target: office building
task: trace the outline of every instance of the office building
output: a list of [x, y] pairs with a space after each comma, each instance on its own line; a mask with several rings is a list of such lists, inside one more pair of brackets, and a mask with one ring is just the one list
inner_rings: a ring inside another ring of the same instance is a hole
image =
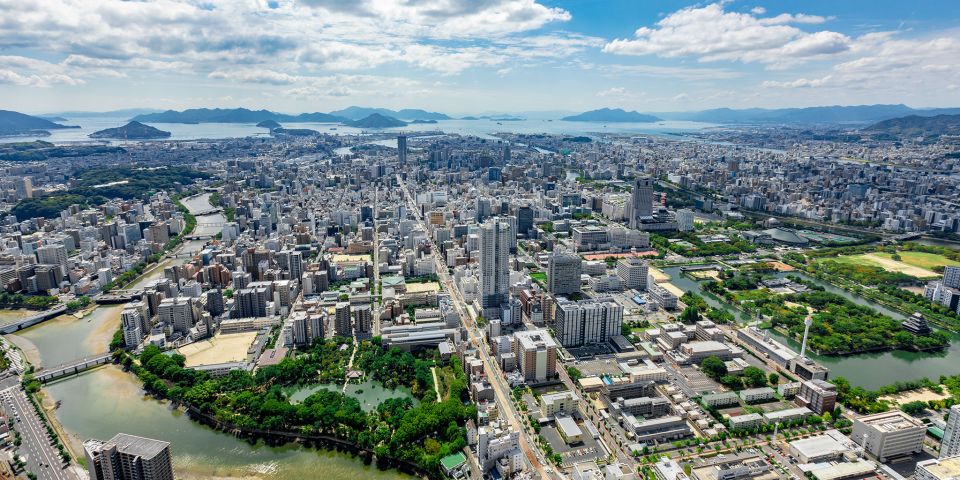
[[645, 291], [647, 287], [649, 268], [646, 262], [637, 258], [621, 258], [616, 265], [617, 276], [621, 279], [625, 288], [634, 289]]
[[951, 407], [944, 431], [944, 436], [941, 442], [941, 446], [939, 454], [939, 458], [954, 457], [960, 456], [960, 404]]
[[810, 409], [819, 415], [833, 411], [836, 405], [837, 395], [836, 387], [832, 384], [822, 380], [803, 380], [795, 399], [796, 404]]
[[648, 176], [640, 176], [635, 179], [633, 185], [633, 190], [631, 194], [629, 208], [629, 227], [638, 229], [642, 220], [653, 217], [653, 193], [654, 180]]
[[83, 442], [88, 471], [92, 480], [173, 480], [174, 476], [171, 459], [170, 444], [166, 442], [120, 433], [108, 441], [102, 441], [93, 439]]
[[520, 367], [520, 371], [526, 381], [540, 382], [552, 379], [556, 376], [557, 345], [546, 330], [529, 330], [518, 332], [514, 335], [513, 352]]
[[540, 395], [540, 404], [541, 412], [544, 417], [552, 417], [560, 415], [573, 415], [577, 410], [579, 398], [574, 392], [568, 391], [563, 391]]
[[694, 228], [694, 220], [695, 216], [693, 211], [689, 209], [681, 209], [676, 212], [676, 219], [679, 231], [692, 231]]
[[574, 254], [558, 252], [554, 252], [549, 258], [548, 263], [548, 286], [547, 290], [555, 295], [568, 295], [580, 292], [581, 280], [581, 258]]
[[561, 345], [568, 348], [607, 342], [612, 336], [620, 335], [623, 318], [623, 306], [619, 304], [610, 298], [595, 298], [575, 302], [563, 297], [558, 297], [556, 301], [555, 314], [552, 324], [555, 334]]
[[407, 155], [408, 151], [407, 144], [407, 135], [397, 135], [398, 162], [402, 165], [406, 164], [407, 160]]
[[494, 219], [483, 224], [480, 228], [480, 275], [481, 305], [485, 317], [489, 319], [500, 318], [499, 307], [509, 301], [509, 269], [510, 227], [508, 223], [498, 219]]
[[854, 420], [851, 439], [882, 462], [886, 462], [892, 458], [920, 453], [927, 426], [898, 409], [893, 411], [859, 417]]

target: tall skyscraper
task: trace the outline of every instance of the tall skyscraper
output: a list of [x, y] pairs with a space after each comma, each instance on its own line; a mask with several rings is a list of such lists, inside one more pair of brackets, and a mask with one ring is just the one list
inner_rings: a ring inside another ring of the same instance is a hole
[[334, 331], [334, 336], [348, 337], [352, 337], [351, 311], [349, 302], [338, 302], [335, 308]]
[[558, 295], [567, 295], [580, 292], [581, 282], [580, 278], [581, 274], [581, 258], [573, 253], [555, 252], [549, 257], [548, 264], [548, 283], [547, 288], [549, 292]]
[[406, 163], [407, 159], [407, 135], [397, 135], [398, 162], [402, 165]]
[[631, 195], [629, 222], [631, 228], [638, 228], [642, 218], [651, 217], [653, 214], [653, 179], [647, 175], [635, 178]]
[[509, 261], [510, 235], [511, 229], [509, 224], [498, 219], [493, 219], [480, 226], [480, 271], [481, 305], [484, 310], [484, 316], [491, 318], [499, 318], [498, 308], [509, 300]]
[[156, 440], [120, 433], [108, 441], [92, 439], [83, 443], [88, 471], [92, 480], [174, 480], [169, 442]]
[[946, 427], [939, 454], [939, 458], [943, 459], [949, 457], [960, 456], [960, 404], [951, 407]]
[[518, 221], [517, 229], [518, 234], [530, 236], [530, 232], [533, 228], [534, 218], [534, 212], [532, 208], [528, 206], [522, 206], [517, 209], [516, 214]]

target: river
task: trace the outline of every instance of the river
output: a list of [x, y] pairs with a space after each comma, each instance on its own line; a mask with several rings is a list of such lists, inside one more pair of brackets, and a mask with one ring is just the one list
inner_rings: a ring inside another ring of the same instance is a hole
[[[177, 479], [322, 479], [329, 480], [352, 479], [397, 480], [411, 478], [396, 471], [382, 471], [346, 454], [303, 447], [294, 444], [278, 447], [250, 443], [191, 421], [184, 413], [170, 408], [169, 403], [146, 396], [134, 376], [113, 365], [109, 365], [47, 385], [44, 390], [61, 404], [55, 414], [66, 431], [75, 452], [82, 452], [81, 442], [90, 438], [107, 439], [120, 432], [170, 441]], [[66, 314], [7, 337], [19, 345], [33, 362], [51, 366], [103, 351], [119, 324], [122, 305], [100, 306], [81, 320]], [[209, 209], [208, 193], [183, 201], [190, 211]], [[148, 272], [136, 285], [142, 285], [163, 275], [162, 266]], [[220, 223], [224, 221], [222, 214], [198, 217], [198, 223]], [[187, 251], [195, 251], [203, 245], [203, 241], [191, 241], [184, 246]], [[169, 259], [161, 265], [186, 261]]]
[[[899, 381], [911, 380], [927, 377], [936, 380], [941, 374], [952, 375], [960, 374], [960, 335], [951, 334], [952, 340], [951, 345], [945, 350], [933, 352], [917, 352], [897, 350], [842, 356], [832, 356], [818, 355], [808, 351], [810, 357], [829, 368], [831, 377], [845, 377], [853, 384], [869, 389], [874, 389]], [[867, 306], [896, 319], [905, 319], [904, 315], [864, 298], [799, 272], [783, 272], [777, 276], [795, 275], [824, 287], [828, 291], [840, 295], [857, 304]], [[681, 274], [679, 267], [661, 269], [671, 277], [671, 283], [685, 291], [692, 291], [704, 297], [708, 304], [716, 308], [724, 308], [734, 313], [739, 319], [739, 313], [724, 302], [719, 302], [704, 293], [699, 283]], [[800, 345], [796, 340], [787, 337], [775, 331], [771, 331], [771, 336], [799, 351]]]

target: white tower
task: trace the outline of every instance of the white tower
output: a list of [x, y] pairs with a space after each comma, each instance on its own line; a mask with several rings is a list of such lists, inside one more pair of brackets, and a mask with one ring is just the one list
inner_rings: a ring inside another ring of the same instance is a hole
[[802, 343], [800, 354], [800, 357], [803, 358], [805, 354], [810, 326], [811, 326], [813, 321], [812, 319], [812, 315], [808, 314], [804, 320], [805, 328]]

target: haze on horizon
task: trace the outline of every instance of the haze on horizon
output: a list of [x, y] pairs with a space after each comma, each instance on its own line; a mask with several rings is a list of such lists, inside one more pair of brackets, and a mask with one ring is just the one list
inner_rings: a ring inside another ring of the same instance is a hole
[[451, 113], [546, 111], [579, 111], [608, 106], [647, 112], [731, 108], [902, 103], [915, 107], [960, 107], [960, 4], [949, 1], [910, 2], [852, 1], [773, 2], [768, 0], [715, 2], [610, 0], [361, 0], [348, 2], [331, 0], [163, 0], [139, 2], [66, 0], [0, 1], [0, 108], [32, 113], [133, 108], [243, 107], [288, 112], [329, 111], [353, 105], [393, 108], [421, 108]]

